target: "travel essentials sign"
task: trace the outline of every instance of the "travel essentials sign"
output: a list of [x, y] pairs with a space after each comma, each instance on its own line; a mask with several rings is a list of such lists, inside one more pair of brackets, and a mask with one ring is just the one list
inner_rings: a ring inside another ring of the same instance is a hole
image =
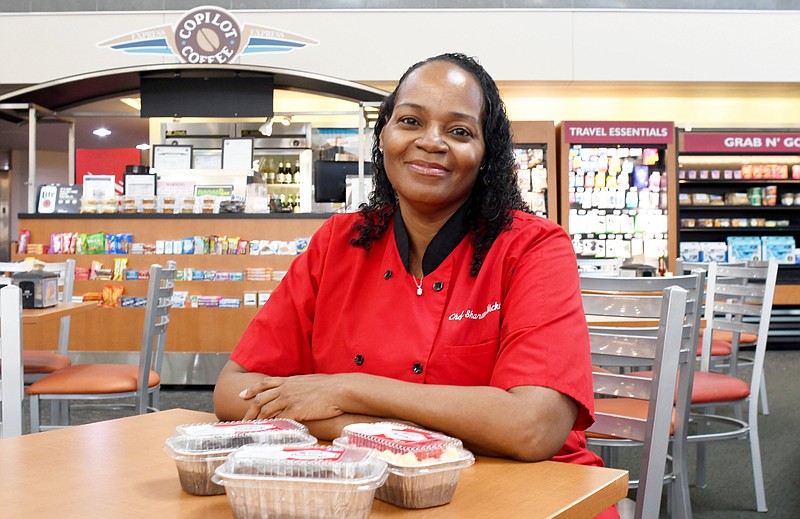
[[133, 54], [174, 54], [182, 63], [199, 64], [220, 64], [229, 63], [241, 54], [287, 52], [319, 43], [311, 39], [295, 34], [272, 28], [248, 24], [241, 25], [229, 11], [213, 6], [202, 6], [188, 12], [173, 25], [168, 25], [146, 28], [98, 43], [98, 46]]
[[690, 153], [694, 152], [705, 153], [800, 153], [800, 133], [792, 132], [686, 132], [681, 135], [683, 145], [680, 151]]
[[564, 121], [562, 125], [563, 136], [566, 143], [587, 144], [631, 144], [635, 145], [656, 144], [671, 144], [674, 139], [674, 123], [670, 122], [607, 122], [585, 121]]

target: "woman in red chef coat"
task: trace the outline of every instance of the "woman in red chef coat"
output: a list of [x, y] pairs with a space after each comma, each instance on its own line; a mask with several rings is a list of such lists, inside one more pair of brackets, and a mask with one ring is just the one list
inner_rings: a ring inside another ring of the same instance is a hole
[[348, 423], [386, 419], [407, 421], [460, 438], [474, 453], [526, 460], [550, 459], [601, 466], [601, 459], [586, 449], [583, 431], [592, 423], [593, 401], [588, 333], [582, 307], [575, 255], [565, 230], [548, 220], [528, 213], [517, 186], [510, 123], [494, 81], [477, 61], [460, 54], [443, 54], [413, 65], [401, 78], [397, 88], [383, 103], [375, 128], [372, 159], [375, 189], [361, 212], [332, 216], [312, 238], [307, 251], [295, 259], [282, 282], [248, 327], [220, 375], [214, 393], [216, 415], [223, 420], [287, 417], [303, 422], [318, 439], [334, 439]]

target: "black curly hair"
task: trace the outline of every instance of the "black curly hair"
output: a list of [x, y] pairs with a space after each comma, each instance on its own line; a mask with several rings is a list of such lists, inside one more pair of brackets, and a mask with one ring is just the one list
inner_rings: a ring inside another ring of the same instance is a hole
[[445, 61], [458, 66], [471, 74], [479, 82], [483, 96], [483, 130], [485, 149], [483, 164], [479, 171], [475, 185], [466, 203], [466, 223], [471, 232], [474, 251], [470, 272], [470, 276], [477, 276], [486, 253], [501, 232], [510, 228], [512, 221], [511, 211], [515, 209], [525, 211], [529, 210], [522, 198], [517, 182], [510, 124], [505, 107], [494, 80], [475, 59], [459, 53], [445, 53], [414, 64], [401, 77], [396, 88], [382, 103], [375, 126], [372, 150], [372, 168], [374, 188], [367, 204], [362, 205], [360, 212], [362, 219], [356, 223], [354, 229], [357, 235], [350, 243], [369, 251], [372, 241], [381, 237], [388, 227], [395, 211], [397, 200], [396, 192], [388, 178], [379, 144], [381, 132], [391, 117], [394, 109], [398, 90], [410, 74], [422, 66], [437, 61]]

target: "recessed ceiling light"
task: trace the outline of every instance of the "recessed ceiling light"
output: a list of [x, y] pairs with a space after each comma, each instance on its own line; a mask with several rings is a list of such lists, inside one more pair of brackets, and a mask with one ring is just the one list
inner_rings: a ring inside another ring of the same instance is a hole
[[136, 149], [143, 150], [148, 150], [152, 147], [148, 144], [146, 143], [143, 143], [136, 145]]
[[125, 104], [139, 111], [141, 111], [141, 99], [139, 98], [121, 98], [120, 101]]
[[107, 136], [111, 134], [111, 131], [105, 128], [99, 128], [95, 130], [92, 133], [98, 136], [103, 137]]

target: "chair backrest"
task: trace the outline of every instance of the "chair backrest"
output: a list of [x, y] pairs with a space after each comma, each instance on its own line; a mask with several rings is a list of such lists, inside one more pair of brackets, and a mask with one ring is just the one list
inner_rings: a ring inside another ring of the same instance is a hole
[[[678, 258], [675, 263], [675, 274], [680, 275], [688, 273], [696, 269], [707, 271], [711, 262], [688, 261]], [[729, 266], [746, 266], [747, 262], [729, 262], [723, 264]], [[722, 264], [724, 263], [717, 262], [717, 264]]]
[[10, 284], [0, 289], [0, 401], [2, 401], [2, 438], [22, 435], [23, 371], [22, 365], [21, 326], [22, 313], [21, 302], [21, 290], [16, 286]]
[[175, 262], [168, 261], [166, 268], [156, 264], [151, 265], [139, 363], [138, 382], [137, 413], [142, 414], [147, 413], [147, 407], [150, 370], [154, 371], [160, 376], [163, 362], [166, 333], [169, 322], [169, 315], [172, 304], [172, 298], [177, 267]]
[[[601, 327], [590, 327], [590, 339], [593, 362], [601, 366], [616, 358], [645, 359], [652, 367], [652, 378], [598, 371], [593, 373], [595, 395], [613, 398], [630, 398], [648, 401], [648, 412], [646, 420], [630, 417], [595, 412], [595, 422], [588, 431], [642, 442], [643, 446], [636, 503], [636, 517], [657, 517], [662, 495], [677, 383], [691, 377], [695, 353], [689, 345], [693, 336], [692, 325], [687, 319], [688, 290], [675, 286], [666, 288], [661, 296], [626, 294], [615, 296], [587, 292], [583, 293], [584, 310], [589, 314], [616, 317], [634, 314], [647, 319], [658, 319], [657, 334], [653, 335], [649, 327], [629, 327], [622, 333], [604, 331]], [[676, 417], [674, 438], [686, 437], [680, 419]]]
[[[44, 263], [43, 268], [45, 271], [57, 273], [59, 276], [58, 282], [59, 288], [59, 300], [65, 302], [71, 302], [74, 292], [75, 266], [76, 264], [74, 259], [68, 259], [62, 262], [56, 262]], [[32, 263], [28, 261], [22, 261], [20, 262], [0, 262], [0, 284], [10, 284], [12, 273], [31, 271]], [[65, 355], [68, 353], [71, 316], [65, 316], [60, 319], [59, 333], [57, 347], [58, 353]]]
[[[703, 344], [700, 369], [708, 371], [710, 364], [711, 341], [716, 330], [724, 330], [732, 333], [731, 354], [732, 359], [736, 359], [741, 333], [750, 333], [757, 336], [752, 377], [750, 386], [751, 394], [758, 391], [760, 387], [776, 282], [778, 266], [773, 259], [769, 263], [747, 266], [731, 266], [723, 264], [711, 263], [708, 270], [706, 303], [704, 316], [706, 329], [703, 335]], [[756, 323], [742, 318], [746, 317], [758, 318]]]

